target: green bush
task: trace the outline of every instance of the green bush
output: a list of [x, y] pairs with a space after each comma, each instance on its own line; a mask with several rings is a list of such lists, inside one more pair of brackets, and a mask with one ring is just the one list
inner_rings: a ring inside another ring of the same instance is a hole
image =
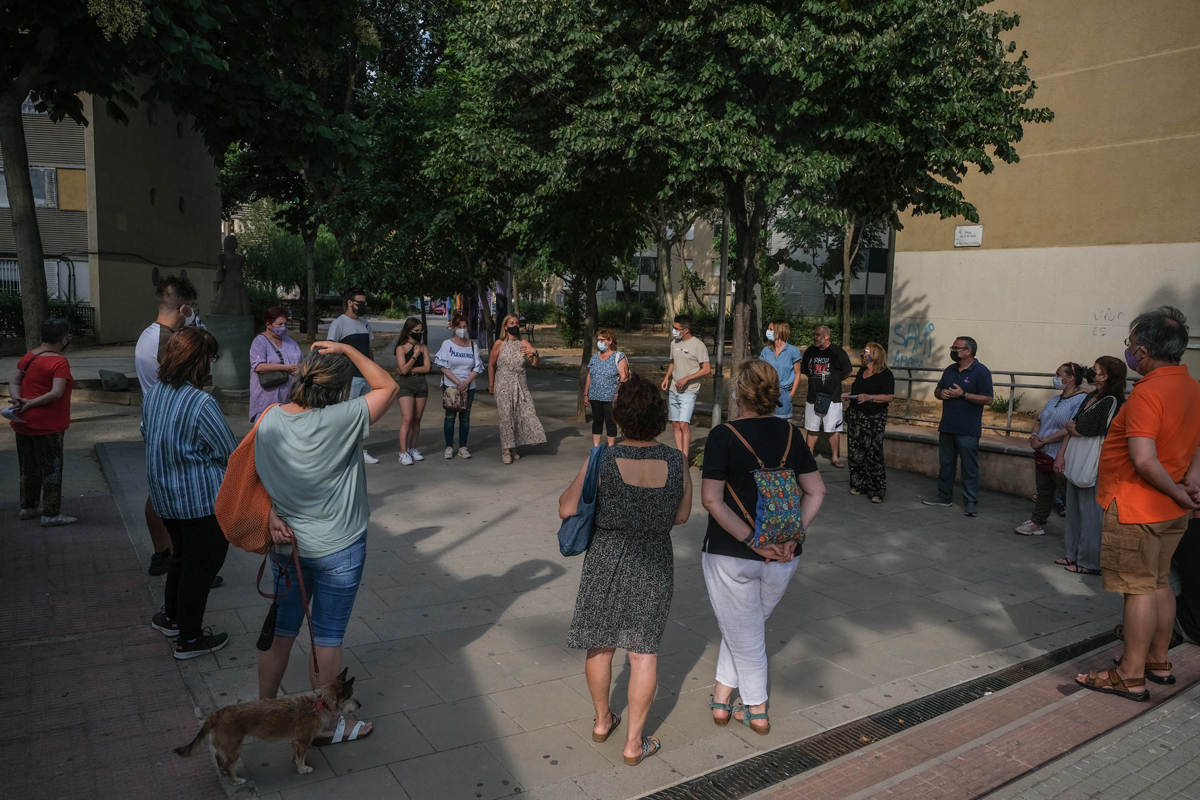
[[[851, 315], [851, 348], [858, 349], [873, 341], [887, 347], [889, 327], [889, 313], [883, 310], [873, 310], [863, 314]], [[842, 338], [842, 318], [829, 315], [788, 316], [791, 329], [790, 342], [800, 348], [814, 344], [813, 330], [822, 325], [829, 327], [832, 342], [840, 345]], [[764, 319], [771, 320], [766, 314], [764, 309]]]
[[255, 319], [256, 324], [261, 322], [267, 308], [277, 305], [284, 305], [278, 295], [277, 291], [273, 288], [268, 288], [262, 284], [252, 281], [247, 283], [247, 291], [251, 312]]
[[557, 309], [551, 302], [521, 301], [519, 305], [520, 314], [525, 317], [528, 323], [537, 324], [554, 324], [557, 320]]
[[[993, 399], [992, 403], [987, 407], [992, 411], [998, 413], [1007, 413], [1009, 409], [1009, 401], [1007, 397], [996, 395]], [[1023, 400], [1023, 393], [1013, 397], [1012, 404], [1012, 410], [1015, 414], [1019, 409]]]

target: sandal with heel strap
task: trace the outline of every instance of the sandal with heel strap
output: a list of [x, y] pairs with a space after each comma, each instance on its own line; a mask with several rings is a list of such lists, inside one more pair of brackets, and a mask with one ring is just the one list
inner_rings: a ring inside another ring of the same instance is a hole
[[[1151, 670], [1166, 671], [1171, 671], [1173, 667], [1171, 662], [1146, 662], [1144, 678], [1159, 685], [1174, 685], [1176, 681], [1175, 675], [1161, 676], [1152, 674]], [[1121, 658], [1114, 658], [1113, 663], [1119, 667], [1122, 660]]]
[[1144, 689], [1140, 692], [1130, 691], [1133, 687], [1145, 687], [1145, 678], [1137, 678], [1123, 679], [1115, 668], [1101, 672], [1092, 669], [1087, 676], [1081, 680], [1078, 676], [1074, 681], [1081, 687], [1094, 691], [1116, 695], [1133, 701], [1142, 702], [1148, 701], [1150, 696], [1148, 691]]
[[733, 717], [735, 708], [732, 704], [715, 702], [714, 695], [710, 694], [710, 709], [729, 712], [730, 716], [722, 719], [713, 715], [713, 721], [715, 725], [722, 727], [726, 726]]
[[[751, 711], [749, 706], [742, 704], [738, 704], [734, 709], [734, 713], [741, 711], [744, 717], [739, 721], [758, 735], [765, 735], [769, 734], [771, 728], [768, 711], [756, 714]], [[757, 720], [767, 720], [767, 725], [763, 727], [752, 726], [751, 722]]]

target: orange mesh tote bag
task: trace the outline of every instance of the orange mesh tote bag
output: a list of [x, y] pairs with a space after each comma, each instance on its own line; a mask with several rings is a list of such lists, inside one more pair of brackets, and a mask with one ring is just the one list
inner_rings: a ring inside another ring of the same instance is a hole
[[256, 471], [255, 456], [255, 439], [258, 425], [275, 404], [262, 411], [255, 425], [230, 456], [225, 475], [216, 499], [214, 513], [225, 536], [232, 545], [248, 552], [265, 554], [273, 542], [267, 524], [273, 503]]

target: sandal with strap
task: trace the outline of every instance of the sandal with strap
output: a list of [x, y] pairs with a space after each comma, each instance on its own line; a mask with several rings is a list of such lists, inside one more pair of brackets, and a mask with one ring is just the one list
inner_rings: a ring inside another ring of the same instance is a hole
[[730, 716], [722, 719], [713, 715], [713, 721], [715, 725], [722, 727], [726, 726], [732, 718], [735, 707], [730, 704], [724, 703], [719, 703], [715, 702], [714, 695], [710, 694], [710, 709], [729, 712]]
[[657, 753], [661, 750], [661, 742], [655, 736], [643, 736], [641, 741], [642, 747], [642, 752], [637, 756], [632, 757], [624, 756], [624, 763], [629, 766], [636, 766], [640, 764], [642, 760]]
[[610, 726], [607, 732], [603, 734], [597, 734], [593, 729], [592, 736], [593, 741], [601, 743], [605, 742], [611, 734], [619, 725], [621, 721], [621, 717], [610, 711]]
[[1092, 669], [1082, 681], [1077, 677], [1074, 681], [1082, 687], [1094, 691], [1116, 695], [1133, 701], [1144, 702], [1149, 700], [1151, 694], [1146, 690], [1139, 692], [1130, 691], [1131, 688], [1145, 686], [1145, 679], [1123, 679], [1116, 669], [1110, 669], [1102, 673]]
[[[1146, 662], [1144, 678], [1159, 685], [1173, 685], [1177, 682], [1174, 675], [1162, 676], [1153, 674], [1150, 670], [1165, 671], [1171, 671], [1173, 667], [1172, 662]], [[1113, 661], [1116, 666], [1120, 666], [1122, 658], [1114, 658]]]
[[[757, 714], [751, 712], [750, 707], [740, 703], [734, 710], [734, 712], [741, 711], [743, 714], [743, 718], [738, 720], [757, 734], [761, 735], [765, 735], [769, 734], [771, 727], [768, 712], [764, 712]], [[756, 720], [767, 720], [767, 725], [759, 727], [754, 726], [750, 723]]]
[[346, 718], [340, 715], [335, 731], [332, 736], [317, 737], [312, 740], [312, 746], [321, 747], [338, 744], [347, 741], [352, 741], [369, 737], [373, 732], [373, 727], [364, 733], [361, 732], [367, 723], [360, 721], [356, 722], [348, 737], [346, 733]]
[[1068, 567], [1072, 567], [1076, 565], [1076, 562], [1070, 559], [1065, 557], [1057, 558], [1053, 563], [1060, 566]]
[[1077, 564], [1074, 564], [1064, 567], [1065, 570], [1076, 574], [1087, 575], [1102, 575], [1101, 570], [1082, 567]]

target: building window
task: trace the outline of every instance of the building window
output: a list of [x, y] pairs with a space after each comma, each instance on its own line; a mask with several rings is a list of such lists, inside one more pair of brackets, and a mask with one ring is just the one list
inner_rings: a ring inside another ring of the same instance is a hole
[[[36, 208], [58, 208], [57, 173], [56, 168], [30, 167], [30, 174]], [[4, 173], [0, 171], [0, 208], [10, 208], [8, 195], [6, 179]]]

